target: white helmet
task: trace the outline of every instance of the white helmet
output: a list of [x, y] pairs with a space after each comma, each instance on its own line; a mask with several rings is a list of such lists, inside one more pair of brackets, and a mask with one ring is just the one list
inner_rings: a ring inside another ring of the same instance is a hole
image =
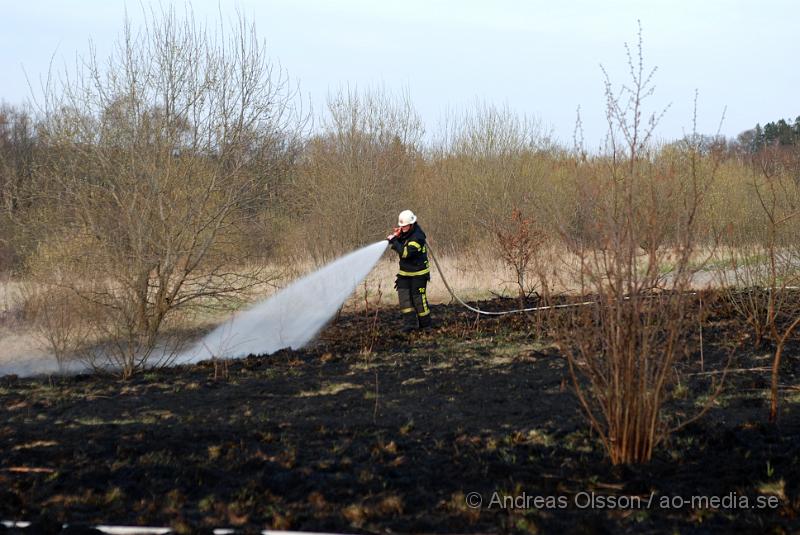
[[398, 219], [398, 227], [414, 224], [417, 219], [416, 215], [410, 210], [404, 210], [399, 214]]

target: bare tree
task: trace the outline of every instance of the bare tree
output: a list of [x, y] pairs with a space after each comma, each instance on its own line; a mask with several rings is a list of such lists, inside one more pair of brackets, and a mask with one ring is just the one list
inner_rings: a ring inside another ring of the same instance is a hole
[[426, 191], [448, 191], [448, 202], [443, 205], [434, 195], [430, 200], [436, 209], [437, 226], [446, 231], [443, 237], [456, 244], [462, 243], [476, 236], [492, 235], [496, 226], [505, 224], [509, 212], [515, 206], [527, 214], [537, 214], [543, 210], [548, 189], [547, 176], [551, 171], [545, 158], [555, 150], [547, 130], [537, 118], [518, 114], [507, 108], [476, 101], [475, 106], [462, 113], [451, 113], [446, 116], [432, 150], [433, 168], [422, 180]]
[[90, 322], [104, 355], [127, 376], [147, 365], [165, 361], [175, 348], [159, 336], [185, 313], [228, 303], [271, 276], [242, 243], [268, 199], [271, 166], [279, 140], [292, 137], [299, 122], [292, 105], [295, 93], [284, 72], [271, 63], [253, 25], [240, 16], [230, 28], [221, 23], [214, 32], [197, 23], [189, 10], [181, 17], [172, 8], [146, 12], [144, 25], [137, 30], [126, 19], [123, 36], [111, 56], [103, 61], [93, 54], [80, 58], [76, 72], [50, 78], [42, 108], [42, 141], [49, 150], [37, 173], [45, 193], [46, 216], [39, 221], [44, 248], [32, 260], [38, 273], [60, 274], [42, 282], [66, 287], [82, 299], [84, 317]]
[[423, 131], [421, 122], [413, 108], [407, 94], [395, 97], [383, 91], [375, 90], [360, 93], [353, 89], [348, 89], [329, 96], [327, 113], [322, 122], [321, 133], [308, 142], [298, 184], [296, 205], [306, 221], [310, 251], [324, 260], [340, 254], [340, 248], [367, 242], [381, 236], [380, 229], [386, 229], [388, 214], [407, 208], [411, 189], [411, 177]]
[[27, 109], [1, 104], [0, 109], [0, 272], [16, 266], [19, 261], [16, 244], [16, 232], [13, 224], [21, 212], [29, 208], [35, 192], [33, 181], [34, 163], [37, 146], [34, 119]]

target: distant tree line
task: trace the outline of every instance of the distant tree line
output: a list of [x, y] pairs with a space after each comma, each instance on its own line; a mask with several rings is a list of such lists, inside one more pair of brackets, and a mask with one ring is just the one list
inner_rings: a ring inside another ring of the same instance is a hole
[[793, 123], [784, 119], [767, 123], [762, 127], [759, 123], [753, 128], [741, 133], [737, 138], [737, 142], [750, 153], [756, 153], [767, 147], [782, 146], [793, 146], [800, 145], [800, 116], [798, 116]]
[[[382, 227], [391, 224], [391, 214], [408, 206], [420, 211], [441, 245], [448, 247], [491, 239], [497, 226], [516, 209], [535, 214], [544, 226], [567, 228], [572, 237], [589, 239], [591, 212], [577, 207], [581, 195], [595, 196], [591, 182], [582, 182], [569, 170], [581, 162], [603, 162], [602, 154], [587, 159], [585, 154], [556, 144], [537, 121], [485, 104], [449, 117], [443, 130], [425, 139], [425, 128], [407, 94], [396, 97], [384, 91], [343, 91], [330, 95], [327, 108], [315, 118], [316, 129], [281, 123], [240, 125], [227, 116], [218, 119], [232, 142], [227, 146], [200, 137], [199, 127], [212, 134], [211, 125], [193, 125], [190, 118], [173, 116], [163, 102], [132, 102], [118, 96], [101, 102], [79, 115], [76, 106], [63, 103], [46, 114], [7, 104], [0, 105], [0, 271], [20, 267], [44, 238], [41, 211], [51, 215], [55, 206], [64, 207], [79, 189], [97, 201], [103, 183], [84, 183], [91, 175], [96, 180], [137, 180], [167, 168], [171, 182], [181, 175], [199, 187], [211, 164], [216, 165], [211, 175], [243, 181], [236, 191], [247, 198], [234, 202], [242, 223], [234, 227], [249, 256], [300, 255], [325, 260], [345, 248], [370, 241]], [[650, 149], [650, 157], [670, 162], [691, 145], [704, 157], [726, 162], [726, 177], [741, 184], [724, 195], [743, 198], [730, 203], [742, 207], [752, 201], [746, 187], [749, 166], [781, 170], [800, 179], [800, 116], [792, 124], [782, 119], [743, 132], [734, 139], [698, 134]], [[734, 227], [749, 228], [749, 207], [729, 217]], [[724, 206], [706, 209], [711, 219], [724, 217]], [[164, 198], [163, 183], [147, 194]], [[288, 116], [288, 101], [276, 108]], [[49, 218], [54, 231], [66, 231]], [[447, 191], [446, 199], [430, 193]], [[117, 199], [122, 184], [115, 184]]]

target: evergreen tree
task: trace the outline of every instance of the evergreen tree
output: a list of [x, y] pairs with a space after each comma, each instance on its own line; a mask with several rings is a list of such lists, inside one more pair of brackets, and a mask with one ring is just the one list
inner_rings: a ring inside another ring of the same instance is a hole
[[764, 132], [760, 124], [758, 122], [755, 127], [752, 142], [751, 149], [750, 147], [751, 153], [755, 153], [761, 150], [765, 145], [765, 137]]

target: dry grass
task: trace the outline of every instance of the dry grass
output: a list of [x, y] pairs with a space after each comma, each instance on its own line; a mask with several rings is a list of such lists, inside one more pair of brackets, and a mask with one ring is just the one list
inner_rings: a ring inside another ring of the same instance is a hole
[[16, 281], [12, 281], [8, 275], [3, 275], [0, 279], [0, 375], [8, 373], [24, 374], [55, 371], [59, 368], [55, 358], [46, 351], [31, 326], [27, 326], [20, 312], [19, 291], [21, 283]]
[[[477, 251], [460, 255], [441, 253], [436, 256], [443, 273], [439, 271], [431, 259], [431, 279], [427, 292], [429, 302], [433, 304], [449, 303], [453, 300], [442, 280], [443, 276], [452, 289], [461, 299], [468, 300], [488, 299], [500, 295], [513, 297], [517, 291], [514, 276], [498, 256], [492, 254], [487, 247], [475, 247]], [[388, 252], [381, 260], [366, 279], [366, 288], [371, 300], [381, 293], [380, 303], [386, 305], [393, 305], [397, 303], [397, 296], [394, 287], [398, 264], [393, 252]], [[364, 285], [362, 284], [345, 307], [360, 307], [364, 300]]]

